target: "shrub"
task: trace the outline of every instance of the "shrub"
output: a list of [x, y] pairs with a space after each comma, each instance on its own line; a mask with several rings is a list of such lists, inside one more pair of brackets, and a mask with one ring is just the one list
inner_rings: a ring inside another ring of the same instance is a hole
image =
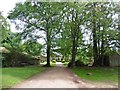
[[63, 60], [62, 59], [62, 63], [65, 63], [67, 61]]
[[52, 63], [56, 63], [56, 60], [52, 60]]
[[[25, 54], [17, 52], [12, 52], [8, 53], [4, 53], [2, 56], [3, 56], [2, 61], [2, 66], [5, 67], [11, 67], [22, 66], [31, 65], [38, 64], [35, 62], [37, 62], [32, 56]], [[39, 61], [38, 60], [38, 62], [39, 62]]]
[[87, 66], [87, 64], [85, 65], [81, 60], [77, 60], [76, 62], [75, 60], [75, 66], [81, 67], [86, 66]]
[[72, 63], [70, 61], [68, 64], [68, 67], [71, 67], [72, 65]]
[[44, 63], [45, 61], [46, 60], [41, 60], [41, 63]]

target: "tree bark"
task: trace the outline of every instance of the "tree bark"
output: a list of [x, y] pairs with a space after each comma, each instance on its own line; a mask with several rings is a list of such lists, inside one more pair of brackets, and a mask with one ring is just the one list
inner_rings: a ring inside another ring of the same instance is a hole
[[76, 52], [76, 45], [75, 36], [74, 36], [73, 40], [72, 44], [73, 42], [72, 49], [72, 56], [71, 67], [75, 66], [75, 62]]
[[[73, 42], [72, 47], [72, 56], [71, 67], [74, 67], [75, 66], [75, 62], [77, 50], [78, 43], [79, 35], [79, 24], [78, 24], [74, 27], [78, 27], [73, 31], [73, 40], [72, 44]], [[77, 21], [77, 23], [78, 23], [78, 22]]]
[[102, 30], [102, 34], [101, 37], [102, 35], [101, 47], [101, 66], [104, 66], [104, 62], [103, 64], [104, 58], [104, 39], [103, 34], [104, 32]]
[[46, 66], [50, 67], [50, 46], [51, 45], [47, 44], [47, 62]]
[[104, 66], [110, 66], [110, 62], [109, 57], [108, 55], [104, 55], [104, 61], [103, 62]]
[[93, 66], [99, 66], [98, 58], [98, 54], [97, 41], [96, 30], [97, 30], [96, 26], [96, 22], [94, 18], [96, 17], [95, 12], [95, 3], [93, 3], [93, 31], [92, 29], [93, 37], [93, 51], [94, 61]]
[[101, 37], [102, 35], [101, 48], [101, 66], [109, 66], [110, 65], [109, 56], [105, 54], [105, 42], [104, 38], [105, 40], [104, 36], [104, 32], [105, 28], [103, 28], [102, 34]]
[[[98, 63], [98, 51], [97, 51], [96, 28], [95, 27], [93, 28], [93, 56], [94, 56], [94, 63], [93, 66], [98, 66], [99, 63]], [[95, 25], [94, 25], [95, 26]]]
[[46, 32], [47, 36], [46, 34], [47, 40], [47, 64], [44, 66], [50, 67], [50, 58], [51, 46], [50, 33], [48, 26], [47, 24], [46, 27]]

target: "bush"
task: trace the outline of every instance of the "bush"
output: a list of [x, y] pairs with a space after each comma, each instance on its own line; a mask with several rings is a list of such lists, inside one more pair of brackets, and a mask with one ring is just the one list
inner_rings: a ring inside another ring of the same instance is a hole
[[52, 63], [56, 63], [56, 60], [52, 60]]
[[39, 61], [42, 63], [43, 63], [46, 61], [44, 60]]
[[81, 67], [86, 66], [88, 65], [85, 65], [82, 61], [78, 60], [76, 61], [75, 62], [75, 66]]
[[[34, 58], [29, 55], [17, 52], [11, 52], [9, 53], [4, 53], [3, 56], [4, 58], [2, 60], [2, 66], [5, 67], [12, 67], [21, 66], [32, 65], [37, 64], [37, 62]], [[39, 61], [38, 62], [39, 64]]]
[[63, 60], [62, 59], [62, 63], [65, 63], [67, 61]]
[[10, 63], [10, 55], [7, 53], [2, 53], [2, 67], [7, 67], [11, 66]]
[[[85, 65], [82, 61], [78, 60], [76, 61], [75, 62], [75, 66], [79, 67], [88, 66], [87, 64]], [[70, 61], [68, 64], [68, 67], [71, 67], [72, 65], [72, 63]]]
[[71, 67], [72, 65], [72, 63], [70, 61], [68, 64], [68, 67]]

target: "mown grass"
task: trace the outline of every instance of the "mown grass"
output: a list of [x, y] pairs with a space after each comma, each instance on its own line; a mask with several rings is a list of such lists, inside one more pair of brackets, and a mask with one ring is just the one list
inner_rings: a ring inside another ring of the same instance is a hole
[[21, 67], [7, 68], [2, 68], [2, 88], [9, 88], [19, 83], [32, 76], [38, 73], [45, 71], [47, 68], [46, 67], [36, 66], [28, 66], [26, 67]]
[[[85, 67], [79, 68], [81, 67], [74, 67], [76, 68], [71, 68], [71, 70], [81, 78], [88, 80], [94, 81], [97, 82], [104, 82], [109, 83], [107, 82], [112, 83], [118, 83], [118, 68], [116, 67], [113, 68], [109, 67], [111, 68], [103, 67]], [[88, 75], [89, 72], [90, 75]]]

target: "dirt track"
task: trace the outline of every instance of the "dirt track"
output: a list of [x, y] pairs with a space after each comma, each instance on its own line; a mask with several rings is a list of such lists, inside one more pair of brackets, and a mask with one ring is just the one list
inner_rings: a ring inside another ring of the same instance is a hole
[[100, 85], [99, 83], [99, 85], [91, 83], [92, 82], [88, 82], [84, 80], [80, 79], [73, 73], [67, 68], [62, 65], [61, 63], [57, 63], [57, 67], [55, 67], [46, 71], [41, 74], [38, 74], [30, 78], [14, 87], [12, 88], [117, 88], [116, 86], [108, 85]]

